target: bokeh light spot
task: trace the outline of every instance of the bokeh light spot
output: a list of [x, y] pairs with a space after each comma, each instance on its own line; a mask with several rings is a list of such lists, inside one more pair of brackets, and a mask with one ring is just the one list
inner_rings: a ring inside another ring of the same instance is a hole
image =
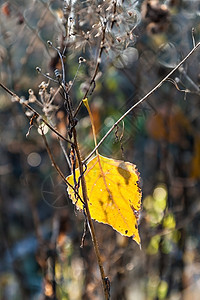
[[33, 152], [29, 154], [27, 158], [27, 160], [28, 164], [32, 167], [38, 167], [40, 165], [41, 161], [41, 157], [38, 153], [34, 152]]

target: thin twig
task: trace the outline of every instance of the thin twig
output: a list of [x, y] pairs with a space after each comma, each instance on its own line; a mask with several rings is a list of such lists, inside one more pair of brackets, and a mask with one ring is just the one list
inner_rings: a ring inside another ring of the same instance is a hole
[[63, 141], [59, 139], [59, 142], [64, 155], [70, 169], [71, 169], [71, 163], [67, 153], [65, 149], [65, 147]]
[[87, 97], [91, 87], [95, 82], [95, 79], [97, 75], [99, 67], [101, 60], [102, 53], [104, 48], [105, 38], [106, 25], [104, 24], [101, 26], [103, 27], [102, 32], [102, 38], [100, 44], [99, 52], [97, 58], [95, 69], [92, 77], [90, 81], [90, 83], [83, 97], [76, 110], [74, 114], [74, 118], [77, 115], [83, 103], [83, 101], [81, 101]]
[[200, 91], [200, 87], [196, 84], [194, 82], [187, 74], [184, 68], [182, 67], [180, 67], [179, 71], [187, 80], [194, 88], [199, 94]]
[[75, 194], [79, 199], [83, 204], [84, 202], [80, 196], [77, 192], [75, 188], [69, 183], [63, 173], [60, 169], [56, 162], [55, 161], [55, 160], [52, 153], [47, 141], [47, 140], [44, 134], [42, 132], [42, 137], [44, 141], [46, 148], [48, 154], [53, 166], [56, 170], [57, 172], [63, 180], [65, 183], [67, 185], [73, 190]]
[[160, 88], [165, 81], [178, 69], [179, 69], [182, 64], [195, 52], [200, 45], [200, 42], [196, 44], [196, 45], [183, 59], [179, 64], [162, 79], [156, 86], [152, 89], [142, 98], [137, 102], [120, 117], [108, 131], [104, 136], [93, 150], [85, 159], [83, 162], [84, 163], [88, 162], [87, 161], [96, 151], [105, 140], [115, 128], [133, 109], [143, 102], [150, 96], [159, 88]]
[[84, 244], [85, 240], [88, 227], [87, 218], [85, 211], [85, 209], [83, 209], [84, 214], [85, 218], [84, 224], [83, 235], [82, 236], [80, 248], [83, 248], [84, 246]]
[[26, 103], [25, 102], [21, 103], [20, 98], [14, 93], [4, 85], [0, 82], [0, 86], [8, 93], [13, 97], [15, 98], [17, 102], [18, 102], [24, 106], [28, 109], [32, 111], [36, 116], [37, 118], [39, 117], [41, 121], [45, 123], [45, 125], [46, 125], [58, 136], [63, 140], [64, 140], [69, 143], [72, 144], [73, 144], [73, 142], [67, 139], [63, 136], [53, 127], [43, 118], [42, 117], [36, 110]]
[[81, 66], [81, 63], [79, 63], [79, 64], [74, 77], [72, 82], [68, 90], [68, 94], [69, 93], [74, 84], [76, 79], [78, 75], [79, 70]]
[[116, 22], [115, 18], [117, 5], [117, 1], [113, 1], [113, 18], [111, 24], [111, 30], [113, 27], [115, 22]]
[[47, 41], [47, 44], [51, 47], [56, 51], [60, 58], [62, 69], [62, 81], [65, 86], [66, 81], [65, 83], [65, 71], [63, 57], [59, 50], [60, 49], [58, 49], [55, 47], [54, 47], [52, 42], [51, 41]]
[[49, 104], [53, 104], [52, 103], [54, 100], [56, 96], [60, 91], [62, 87], [60, 85], [55, 92], [52, 98], [50, 99]]
[[193, 47], [195, 47], [196, 43], [194, 35], [195, 30], [196, 29], [192, 28], [192, 37]]
[[58, 84], [59, 83], [58, 80], [53, 79], [52, 77], [42, 72], [40, 68], [38, 67], [36, 67], [37, 72], [39, 73], [50, 81], [51, 81]]

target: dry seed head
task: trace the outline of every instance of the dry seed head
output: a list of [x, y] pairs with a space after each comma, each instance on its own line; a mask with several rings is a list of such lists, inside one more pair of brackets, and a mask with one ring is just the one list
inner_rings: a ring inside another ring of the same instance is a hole
[[84, 57], [79, 57], [79, 61], [78, 59], [79, 64], [86, 62], [86, 59], [82, 58]]
[[14, 95], [16, 96], [12, 96], [11, 99], [12, 102], [18, 102], [19, 100], [18, 96]]
[[23, 97], [21, 97], [19, 101], [20, 104], [24, 104], [26, 101], [27, 100]]
[[39, 86], [40, 89], [46, 89], [48, 87], [48, 83], [47, 83], [45, 81], [41, 82], [41, 84]]
[[34, 93], [32, 89], [29, 89], [28, 91], [29, 95], [34, 95]]
[[36, 71], [39, 73], [41, 73], [41, 68], [37, 67], [36, 66]]
[[34, 113], [30, 110], [28, 109], [25, 113], [26, 116], [28, 117], [32, 117]]
[[48, 40], [47, 43], [50, 47], [52, 46], [52, 42]]
[[55, 92], [55, 88], [51, 87], [50, 88], [50, 93], [52, 96]]

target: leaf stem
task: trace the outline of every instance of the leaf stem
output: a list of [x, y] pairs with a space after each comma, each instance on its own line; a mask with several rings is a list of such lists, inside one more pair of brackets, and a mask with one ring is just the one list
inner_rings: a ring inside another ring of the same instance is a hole
[[[88, 99], [86, 98], [82, 100], [84, 101], [83, 102], [85, 106], [86, 107], [89, 114], [90, 119], [92, 128], [93, 135], [95, 147], [97, 146], [96, 129], [95, 131], [94, 120], [92, 114], [92, 113], [89, 106]], [[97, 155], [98, 153], [98, 148], [96, 151]]]

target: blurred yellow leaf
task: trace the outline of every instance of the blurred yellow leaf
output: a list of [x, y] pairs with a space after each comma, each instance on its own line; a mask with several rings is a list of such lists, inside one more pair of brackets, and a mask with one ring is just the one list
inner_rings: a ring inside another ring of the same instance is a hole
[[187, 138], [188, 136], [193, 134], [193, 129], [189, 121], [179, 107], [175, 106], [172, 106], [174, 107], [169, 109], [169, 108], [167, 104], [165, 104], [158, 108], [158, 113], [155, 115], [151, 115], [147, 121], [147, 130], [150, 136], [155, 139], [158, 140], [163, 140], [167, 141], [170, 143], [172, 143], [186, 146], [188, 142]]
[[[141, 191], [139, 185], [139, 174], [135, 165], [131, 163], [104, 157], [99, 154], [91, 160], [87, 165], [87, 169], [85, 173], [85, 178], [87, 187], [88, 197], [89, 198], [88, 203], [89, 208], [92, 219], [110, 225], [117, 231], [126, 236], [131, 237], [140, 245], [140, 239], [138, 229], [138, 220], [141, 207]], [[79, 209], [83, 209], [83, 203], [75, 197], [74, 192], [69, 186], [68, 188], [68, 192], [73, 202]], [[74, 185], [73, 175], [66, 177], [70, 184]], [[76, 176], [76, 180], [77, 182], [80, 175], [78, 168], [75, 172]], [[80, 196], [82, 197], [82, 190], [80, 186], [79, 191]]]

